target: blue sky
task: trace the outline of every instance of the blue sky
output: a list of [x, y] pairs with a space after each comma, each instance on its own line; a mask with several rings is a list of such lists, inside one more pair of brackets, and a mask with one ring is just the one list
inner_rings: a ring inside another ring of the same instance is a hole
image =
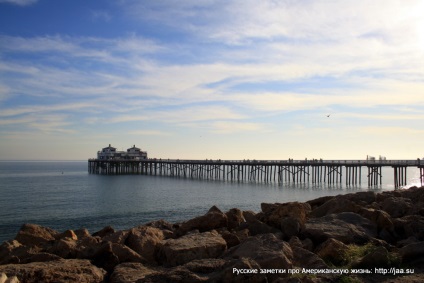
[[24, 159], [83, 160], [95, 156], [97, 150], [110, 144], [124, 150], [134, 144], [148, 152], [150, 157], [190, 159], [285, 159], [289, 158], [364, 159], [366, 155], [385, 156], [390, 159], [413, 159], [424, 156], [422, 148], [424, 113], [424, 34], [423, 1], [310, 0], [290, 1], [253, 0], [233, 1], [189, 0], [185, 1], [101, 0], [0, 0], [0, 159]]

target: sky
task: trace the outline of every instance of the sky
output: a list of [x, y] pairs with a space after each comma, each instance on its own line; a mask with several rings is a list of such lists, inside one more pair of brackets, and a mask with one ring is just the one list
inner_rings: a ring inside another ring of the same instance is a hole
[[279, 0], [183, 0], [0, 0], [0, 160], [84, 160], [95, 157], [98, 150], [110, 144], [122, 151], [134, 145], [146, 151], [151, 158], [259, 160], [313, 159], [365, 159], [367, 155], [392, 159], [414, 159], [423, 157], [424, 126], [424, 1], [406, 0]]

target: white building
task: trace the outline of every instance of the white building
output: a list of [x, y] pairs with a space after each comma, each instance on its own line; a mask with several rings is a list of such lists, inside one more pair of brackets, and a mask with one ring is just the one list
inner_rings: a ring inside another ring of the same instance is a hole
[[147, 152], [145, 151], [141, 151], [141, 149], [134, 146], [130, 148], [125, 151], [118, 151], [113, 147], [112, 147], [110, 143], [109, 146], [104, 148], [100, 151], [97, 152], [97, 159], [105, 160], [114, 159], [118, 159], [139, 160], [143, 160], [147, 159]]

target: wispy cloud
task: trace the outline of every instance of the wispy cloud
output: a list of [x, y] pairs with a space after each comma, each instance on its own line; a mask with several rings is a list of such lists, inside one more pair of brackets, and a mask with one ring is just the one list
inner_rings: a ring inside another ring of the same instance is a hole
[[[155, 136], [167, 135], [170, 129], [176, 129], [172, 136], [182, 136], [185, 132], [220, 135], [263, 133], [275, 138], [283, 134], [288, 137], [326, 136], [336, 132], [345, 137], [352, 138], [351, 128], [358, 127], [359, 121], [376, 128], [388, 126], [387, 121], [400, 130], [403, 126], [418, 130], [424, 119], [420, 112], [424, 104], [424, 68], [421, 62], [424, 55], [424, 21], [419, 11], [424, 10], [424, 2], [412, 0], [405, 2], [376, 0], [371, 3], [365, 0], [329, 1], [243, 1], [243, 6], [237, 1], [190, 0], [186, 1], [148, 1], [122, 0], [113, 5], [116, 10], [87, 10], [90, 17], [86, 23], [96, 27], [86, 33], [43, 33], [30, 37], [0, 33], [0, 132], [5, 133], [18, 132], [25, 128], [50, 134], [62, 132], [68, 134], [84, 132], [98, 136], [103, 132], [127, 132], [133, 135], [144, 135], [153, 140]], [[115, 29], [109, 34], [86, 36], [102, 25], [116, 24], [123, 24], [124, 30]], [[36, 1], [0, 1], [12, 3], [35, 3]], [[330, 119], [325, 118], [326, 113], [333, 113]]]

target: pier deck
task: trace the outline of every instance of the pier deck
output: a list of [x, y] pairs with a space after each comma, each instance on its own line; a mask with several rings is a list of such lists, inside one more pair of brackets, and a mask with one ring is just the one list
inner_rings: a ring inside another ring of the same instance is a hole
[[315, 160], [215, 160], [203, 160], [153, 159], [139, 160], [117, 159], [102, 160], [98, 159], [88, 159], [88, 173], [95, 174], [117, 175], [124, 174], [163, 175], [189, 178], [230, 180], [237, 181], [285, 182], [302, 183], [343, 183], [342, 175], [345, 174], [345, 185], [355, 185], [361, 183], [361, 171], [364, 166], [368, 171], [367, 176], [368, 186], [374, 186], [382, 183], [382, 167], [392, 167], [394, 171], [394, 186], [398, 187], [406, 185], [408, 167], [419, 167], [421, 184], [424, 176], [424, 160]]

